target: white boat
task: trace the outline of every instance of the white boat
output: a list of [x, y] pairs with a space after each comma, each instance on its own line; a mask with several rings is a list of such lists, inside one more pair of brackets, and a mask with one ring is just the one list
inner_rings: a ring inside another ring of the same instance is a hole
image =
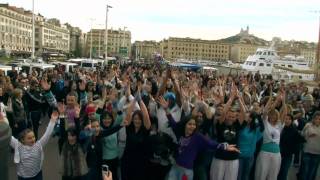
[[271, 48], [258, 48], [255, 54], [249, 56], [246, 60], [241, 66], [242, 69], [248, 72], [255, 73], [259, 71], [260, 74], [271, 74], [275, 76], [275, 78], [282, 79], [286, 79], [290, 81], [293, 80], [306, 80], [310, 81], [314, 80], [314, 74], [310, 73], [304, 73], [301, 71], [308, 71], [312, 72], [311, 66], [309, 62], [304, 59], [304, 57], [300, 56], [297, 57], [292, 55], [288, 55], [283, 58], [280, 58], [275, 50]]

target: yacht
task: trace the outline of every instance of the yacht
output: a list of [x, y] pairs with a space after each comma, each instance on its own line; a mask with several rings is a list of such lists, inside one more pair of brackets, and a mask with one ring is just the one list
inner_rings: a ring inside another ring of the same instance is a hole
[[310, 62], [306, 61], [303, 56], [298, 56], [288, 55], [282, 58], [278, 56], [276, 51], [272, 48], [258, 48], [254, 55], [250, 55], [246, 60], [241, 66], [243, 70], [254, 73], [259, 71], [260, 74], [271, 74], [275, 76], [279, 79], [285, 79], [290, 81], [293, 80], [307, 80], [311, 81], [314, 80], [314, 73], [312, 68]]

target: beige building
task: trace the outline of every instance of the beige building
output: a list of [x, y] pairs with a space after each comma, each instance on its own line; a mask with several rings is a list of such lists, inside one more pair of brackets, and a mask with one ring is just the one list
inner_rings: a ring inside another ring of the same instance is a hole
[[44, 17], [40, 16], [36, 16], [35, 40], [36, 55], [49, 54], [54, 54], [59, 53], [64, 54], [68, 54], [70, 49], [70, 32], [65, 25], [60, 24], [59, 20], [55, 19], [50, 19], [46, 20]]
[[21, 8], [14, 7], [7, 4], [0, 4], [0, 48], [4, 49], [14, 55], [21, 55], [30, 56], [32, 51], [31, 47], [32, 37], [32, 13]]
[[257, 49], [259, 47], [255, 45], [245, 44], [233, 44], [232, 46], [231, 44], [230, 59], [231, 61], [236, 62], [244, 62], [250, 54], [251, 55], [255, 54], [255, 53]]
[[196, 39], [188, 38], [179, 38], [169, 37], [169, 39], [164, 40], [160, 42], [161, 46], [161, 53], [165, 59], [170, 60], [180, 59], [197, 60], [205, 60], [222, 61], [226, 61], [230, 59], [230, 45], [225, 43], [217, 42], [219, 41], [207, 40]]
[[[119, 30], [108, 29], [108, 56], [119, 56], [130, 57], [131, 55], [131, 32], [129, 31], [119, 29]], [[90, 57], [91, 40], [92, 42], [92, 57], [100, 57], [104, 56], [105, 50], [105, 29], [91, 29], [86, 35], [86, 55]]]
[[78, 27], [74, 27], [69, 24], [65, 24], [68, 29], [70, 33], [70, 47], [69, 45], [70, 53], [71, 53], [73, 57], [82, 57], [83, 53], [83, 45], [84, 41], [82, 32], [80, 28]]
[[155, 41], [135, 41], [133, 45], [132, 52], [132, 53], [136, 59], [142, 59], [149, 60], [153, 59], [155, 55], [161, 52], [160, 43]]
[[317, 63], [316, 62], [316, 50], [315, 48], [312, 48], [308, 49], [301, 49], [300, 54], [302, 56], [308, 61], [313, 64]]

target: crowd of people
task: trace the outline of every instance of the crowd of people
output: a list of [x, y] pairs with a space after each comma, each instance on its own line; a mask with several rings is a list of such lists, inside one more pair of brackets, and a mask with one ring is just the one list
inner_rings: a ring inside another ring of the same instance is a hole
[[[82, 180], [110, 178], [103, 173], [102, 166], [107, 165], [113, 180], [244, 180], [286, 180], [290, 167], [294, 164], [299, 166], [298, 180], [315, 180], [320, 162], [320, 87], [315, 87], [311, 93], [305, 83], [292, 83], [272, 79], [272, 75], [264, 75], [247, 73], [219, 75], [211, 72], [201, 73], [159, 65], [147, 66], [131, 64], [87, 70], [78, 68], [74, 72], [66, 73], [58, 68], [39, 73], [35, 71], [28, 75], [21, 72], [13, 71], [7, 76], [0, 72], [0, 132], [5, 132], [9, 138], [5, 141], [10, 145], [19, 180], [41, 180], [50, 178], [42, 176], [42, 165], [47, 156], [43, 150], [50, 138], [58, 138], [59, 163], [55, 165], [61, 167], [61, 180]], [[46, 116], [51, 118], [46, 130], [41, 137], [38, 132], [39, 128]], [[12, 131], [12, 138], [8, 129], [4, 128], [5, 124], [9, 125]], [[8, 147], [0, 143], [0, 150]], [[3, 144], [4, 133], [0, 139]], [[0, 157], [7, 160], [7, 155]]]

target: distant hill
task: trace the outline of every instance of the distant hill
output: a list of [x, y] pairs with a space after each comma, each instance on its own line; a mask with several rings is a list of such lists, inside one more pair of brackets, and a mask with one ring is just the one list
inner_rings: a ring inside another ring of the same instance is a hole
[[230, 43], [234, 44], [238, 43], [243, 44], [250, 44], [255, 45], [268, 46], [269, 44], [269, 42], [261, 38], [255, 37], [257, 36], [247, 34], [243, 34], [239, 33], [239, 34], [226, 38], [218, 40], [224, 43]]

